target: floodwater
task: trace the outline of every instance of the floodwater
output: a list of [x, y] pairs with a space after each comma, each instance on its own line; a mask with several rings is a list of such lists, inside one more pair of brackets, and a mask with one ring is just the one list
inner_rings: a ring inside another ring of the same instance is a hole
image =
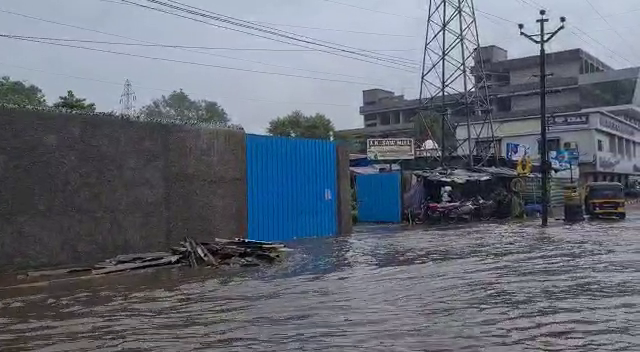
[[640, 351], [640, 215], [631, 216], [625, 222], [587, 222], [569, 227], [557, 222], [544, 231], [533, 223], [460, 225], [446, 230], [405, 229], [398, 227], [364, 227], [351, 237], [298, 241], [288, 262], [275, 267], [219, 272], [181, 268], [120, 275], [41, 287], [0, 290], [0, 351], [190, 351], [194, 350], [247, 351]]

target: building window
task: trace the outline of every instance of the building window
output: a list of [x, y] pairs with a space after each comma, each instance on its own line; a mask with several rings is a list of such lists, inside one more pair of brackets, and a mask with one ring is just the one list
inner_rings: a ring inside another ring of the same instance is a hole
[[503, 97], [505, 98], [500, 98], [496, 99], [496, 111], [499, 112], [507, 112], [511, 111], [511, 98], [509, 97]]
[[401, 120], [400, 111], [395, 111], [390, 113], [391, 115], [391, 124], [400, 124], [401, 122]]
[[632, 149], [633, 147], [633, 157], [634, 159], [637, 158], [637, 144], [636, 142], [632, 142], [633, 144]]
[[417, 112], [414, 110], [406, 110], [402, 112], [402, 117], [403, 123], [409, 123], [413, 122], [415, 115], [416, 117]]
[[474, 152], [475, 155], [492, 155], [497, 149], [499, 155], [500, 152], [501, 140], [496, 139], [495, 144], [490, 140], [485, 140], [475, 141]]
[[597, 148], [598, 152], [603, 152], [604, 150], [603, 141], [599, 139], [597, 139]]
[[380, 125], [390, 125], [390, 119], [391, 121], [390, 115], [389, 113], [385, 113], [380, 116]]
[[608, 152], [615, 154], [616, 152], [616, 148], [617, 144], [616, 137], [615, 135], [609, 135], [609, 145]]
[[[560, 150], [560, 144], [561, 146], [560, 139], [558, 138], [549, 138], [547, 141], [547, 152]], [[538, 155], [542, 155], [541, 141], [539, 139], [538, 142]]]
[[624, 139], [625, 149], [625, 154], [628, 159], [631, 159], [632, 155], [632, 148], [631, 143], [633, 142], [627, 139]]
[[620, 156], [624, 156], [625, 152], [624, 139], [625, 138], [619, 137], [617, 139], [617, 151]]

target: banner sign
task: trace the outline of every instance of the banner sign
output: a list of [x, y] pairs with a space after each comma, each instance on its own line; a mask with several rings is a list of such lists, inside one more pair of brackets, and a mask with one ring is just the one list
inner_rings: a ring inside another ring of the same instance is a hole
[[392, 138], [388, 139], [367, 139], [367, 155], [369, 160], [395, 160], [414, 159], [415, 155], [414, 140], [410, 138]]
[[609, 129], [618, 133], [630, 136], [636, 135], [634, 129], [624, 124], [609, 117], [601, 116], [599, 121], [600, 126]]
[[581, 125], [585, 125], [589, 123], [588, 115], [561, 115], [559, 116], [549, 116], [547, 119], [547, 123], [549, 127], [558, 126], [568, 126]]

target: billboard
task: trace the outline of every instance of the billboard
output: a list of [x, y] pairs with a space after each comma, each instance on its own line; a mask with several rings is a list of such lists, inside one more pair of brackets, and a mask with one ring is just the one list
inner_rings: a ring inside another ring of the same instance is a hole
[[414, 140], [411, 138], [390, 138], [386, 139], [367, 139], [367, 157], [371, 160], [395, 160], [414, 159], [415, 155]]

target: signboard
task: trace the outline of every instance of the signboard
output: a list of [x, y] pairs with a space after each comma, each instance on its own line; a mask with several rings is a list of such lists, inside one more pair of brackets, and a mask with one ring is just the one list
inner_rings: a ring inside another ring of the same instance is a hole
[[526, 155], [530, 154], [530, 149], [528, 145], [521, 144], [515, 143], [506, 143], [506, 157], [508, 160], [512, 160], [516, 161], [520, 160]]
[[600, 126], [621, 134], [629, 136], [634, 136], [635, 132], [633, 128], [628, 126], [623, 123], [606, 116], [600, 116], [599, 122]]
[[640, 165], [638, 165], [635, 159], [631, 158], [631, 159], [622, 157], [618, 155], [612, 153], [602, 152], [598, 152], [596, 156], [596, 161], [597, 171], [602, 172], [612, 173], [631, 174], [640, 174]]
[[558, 169], [563, 170], [569, 169], [578, 165], [579, 157], [577, 150], [573, 149], [566, 149], [568, 150], [549, 151], [549, 159], [554, 169]]
[[589, 122], [588, 115], [565, 115], [563, 116], [551, 116], [547, 117], [547, 123], [549, 127], [558, 126], [566, 126], [583, 125], [587, 125]]
[[415, 158], [414, 140], [410, 138], [394, 138], [390, 139], [367, 139], [367, 157], [371, 160], [390, 160], [413, 159]]

